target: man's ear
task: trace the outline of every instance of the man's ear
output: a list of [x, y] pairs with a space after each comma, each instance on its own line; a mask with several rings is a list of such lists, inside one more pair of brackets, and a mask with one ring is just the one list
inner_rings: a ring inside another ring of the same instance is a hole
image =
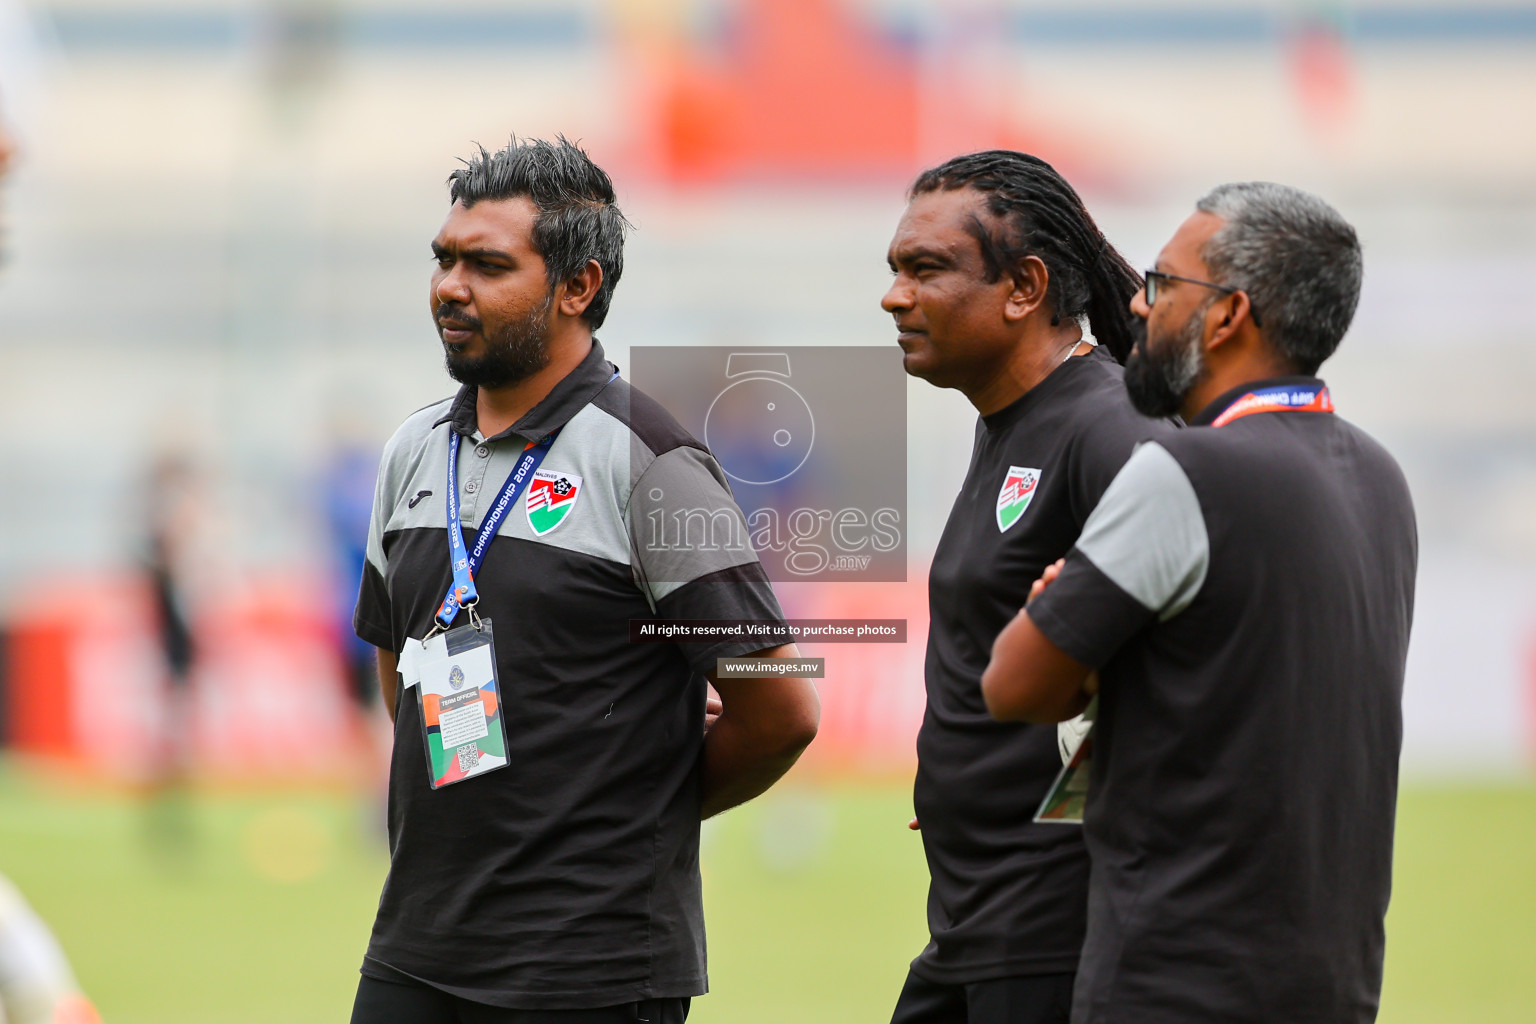
[[1005, 304], [1004, 313], [1005, 319], [1016, 322], [1022, 320], [1045, 303], [1049, 284], [1049, 272], [1042, 260], [1037, 256], [1029, 255], [1018, 261], [1011, 272], [1010, 278], [1012, 285]]
[[1206, 314], [1207, 339], [1204, 346], [1207, 353], [1229, 345], [1236, 339], [1250, 335], [1257, 336], [1257, 328], [1253, 321], [1251, 301], [1245, 292], [1238, 291], [1225, 296], [1212, 303]]
[[558, 310], [561, 315], [573, 318], [580, 317], [592, 302], [603, 281], [603, 271], [601, 265], [594, 259], [589, 259], [580, 271], [562, 284], [557, 291]]

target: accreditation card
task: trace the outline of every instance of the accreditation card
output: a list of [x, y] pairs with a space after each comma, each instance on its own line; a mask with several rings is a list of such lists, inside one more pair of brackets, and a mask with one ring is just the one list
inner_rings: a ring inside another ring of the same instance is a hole
[[414, 658], [411, 671], [419, 680], [419, 698], [430, 783], [435, 790], [508, 765], [505, 728], [496, 673], [491, 619], [482, 619], [479, 628], [468, 624], [434, 636]]
[[1034, 821], [1044, 823], [1081, 824], [1086, 801], [1094, 740], [1094, 726], [1090, 725], [1070, 759], [1061, 769], [1034, 816]]

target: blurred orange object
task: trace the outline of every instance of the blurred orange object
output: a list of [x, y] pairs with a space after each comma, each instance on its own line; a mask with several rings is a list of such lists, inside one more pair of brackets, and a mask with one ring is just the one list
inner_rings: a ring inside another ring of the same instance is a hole
[[1337, 18], [1314, 17], [1307, 20], [1293, 33], [1289, 48], [1290, 73], [1303, 120], [1314, 136], [1326, 142], [1341, 141], [1353, 118], [1357, 101], [1354, 62], [1347, 37]]
[[[703, 41], [685, 32], [636, 32], [629, 41], [636, 62], [634, 95], [642, 108], [644, 164], [670, 182], [686, 185], [744, 181], [807, 182], [905, 182], [922, 166], [965, 151], [1004, 147], [1043, 153], [1078, 177], [1107, 181], [1116, 162], [1102, 153], [1096, 159], [1067, 126], [1022, 116], [1028, 107], [993, 84], [979, 90], [968, 74], [966, 48], [924, 57], [914, 45], [898, 42], [871, 23], [869, 10], [845, 0], [745, 0], [733, 9], [732, 23], [721, 39]], [[970, 26], [995, 37], [998, 26]]]

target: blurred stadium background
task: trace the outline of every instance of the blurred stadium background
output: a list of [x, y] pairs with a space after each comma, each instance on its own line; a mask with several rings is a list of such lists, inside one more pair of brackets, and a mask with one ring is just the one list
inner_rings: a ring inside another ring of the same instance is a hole
[[[444, 177], [472, 144], [565, 132], [611, 171], [636, 229], [603, 343], [621, 367], [638, 344], [895, 346], [878, 301], [886, 286], [884, 250], [914, 171], [959, 151], [1007, 145], [1049, 158], [1080, 188], [1111, 239], [1145, 266], [1203, 190], [1220, 181], [1266, 177], [1318, 190], [1362, 230], [1367, 281], [1356, 325], [1326, 373], [1342, 412], [1383, 440], [1406, 468], [1419, 512], [1423, 561], [1406, 702], [1405, 781], [1383, 1021], [1536, 1022], [1536, 401], [1536, 130], [1536, 4], [1511, 0], [1102, 0], [1054, 5], [1033, 0], [268, 0], [0, 0], [0, 102], [23, 146], [17, 170], [0, 194], [6, 257], [0, 287], [0, 865], [55, 927], [108, 1024], [342, 1020], [385, 864], [379, 825], [379, 725], [349, 701], [339, 609], [351, 595], [344, 542], [379, 445], [406, 413], [451, 391], [424, 306], [429, 242], [444, 213]], [[921, 688], [925, 565], [963, 471], [974, 415], [961, 397], [909, 387], [908, 585], [789, 589], [791, 612], [908, 617], [911, 644], [828, 647], [823, 736], [782, 789], [705, 831], [714, 994], [696, 1003], [695, 1021], [883, 1021], [924, 934], [920, 844], [904, 827]], [[198, 652], [185, 707], [170, 700], [142, 562], [156, 514], [184, 539], [176, 563]], [[166, 736], [178, 737], [174, 786], [164, 770]], [[174, 466], [174, 496], [156, 492]]]

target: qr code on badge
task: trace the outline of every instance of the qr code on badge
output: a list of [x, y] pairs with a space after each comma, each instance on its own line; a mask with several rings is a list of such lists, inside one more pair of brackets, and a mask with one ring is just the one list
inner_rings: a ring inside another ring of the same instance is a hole
[[477, 767], [482, 753], [476, 744], [470, 743], [458, 747], [456, 752], [458, 767], [461, 772], [470, 772]]

